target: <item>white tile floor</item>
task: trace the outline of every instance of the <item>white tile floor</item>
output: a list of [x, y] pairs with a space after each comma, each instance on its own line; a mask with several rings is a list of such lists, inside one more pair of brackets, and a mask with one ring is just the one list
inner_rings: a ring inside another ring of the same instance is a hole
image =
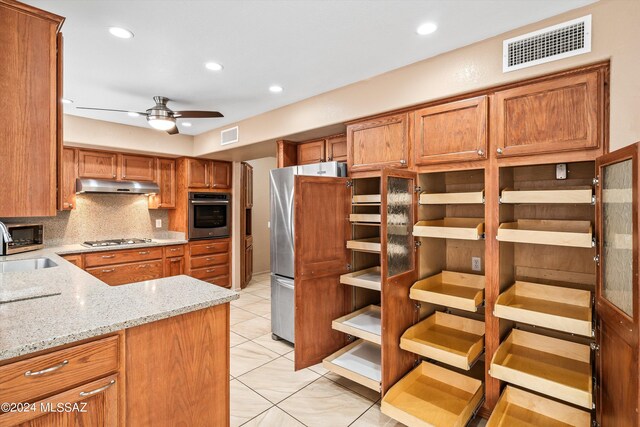
[[336, 427], [347, 426], [362, 427], [403, 426], [380, 412], [379, 394], [354, 382], [329, 372], [320, 365], [297, 371], [293, 367], [293, 346], [285, 342], [272, 340], [270, 324], [270, 283], [268, 274], [257, 275], [241, 293], [240, 299], [231, 303], [231, 426], [293, 427], [306, 426]]

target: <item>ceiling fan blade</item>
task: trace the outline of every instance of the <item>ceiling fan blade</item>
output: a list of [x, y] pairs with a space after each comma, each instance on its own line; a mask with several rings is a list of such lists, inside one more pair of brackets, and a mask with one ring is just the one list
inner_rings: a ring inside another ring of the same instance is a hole
[[135, 112], [127, 110], [107, 109], [100, 108], [84, 107], [75, 107], [78, 109], [89, 110], [102, 111], [115, 112], [132, 113], [136, 113], [142, 116], [146, 116], [149, 115], [145, 112]]
[[173, 117], [178, 118], [217, 118], [224, 117], [220, 112], [214, 111], [174, 111]]
[[172, 135], [179, 134], [179, 131], [177, 126], [174, 126], [174, 127], [168, 130], [167, 131], [168, 134]]

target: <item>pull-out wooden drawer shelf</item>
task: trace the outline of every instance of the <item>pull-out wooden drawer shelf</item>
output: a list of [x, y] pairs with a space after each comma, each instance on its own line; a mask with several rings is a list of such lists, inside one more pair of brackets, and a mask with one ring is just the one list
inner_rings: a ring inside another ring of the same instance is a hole
[[410, 328], [401, 336], [400, 348], [428, 358], [433, 359], [464, 370], [469, 370], [474, 361], [479, 357], [484, 348], [485, 326], [483, 322], [441, 312], [437, 312]]
[[473, 192], [447, 193], [421, 193], [419, 200], [419, 203], [423, 205], [432, 205], [455, 204], [484, 204], [484, 190]]
[[483, 387], [481, 381], [423, 361], [421, 364], [398, 382], [387, 392], [382, 400], [381, 407], [382, 413], [400, 422], [413, 427], [464, 427], [482, 400], [483, 394]]
[[549, 427], [591, 427], [591, 414], [575, 408], [507, 385], [504, 390], [486, 425], [488, 427], [536, 427], [540, 426]]
[[381, 221], [381, 215], [379, 214], [350, 214], [350, 221], [356, 223], [360, 222], [365, 223], [380, 223]]
[[381, 310], [379, 306], [374, 305], [370, 305], [361, 309], [332, 321], [332, 328], [334, 329], [379, 345], [381, 344]]
[[499, 347], [493, 357], [489, 373], [492, 377], [592, 410], [592, 371], [590, 363], [591, 350], [589, 346], [519, 330], [513, 330], [508, 337]]
[[484, 229], [484, 220], [481, 218], [445, 218], [437, 220], [420, 221], [414, 225], [413, 232], [414, 236], [422, 237], [443, 238], [470, 240], [478, 240], [483, 237]]
[[500, 203], [511, 204], [592, 204], [592, 187], [579, 187], [581, 188], [567, 189], [531, 190], [516, 190], [507, 188], [502, 191], [500, 199]]
[[381, 194], [369, 194], [365, 195], [352, 195], [352, 204], [357, 205], [363, 205], [367, 204], [372, 205], [377, 205], [381, 204]]
[[381, 271], [379, 266], [374, 267], [354, 272], [341, 275], [340, 278], [340, 283], [363, 288], [380, 291], [381, 287]]
[[323, 360], [323, 367], [326, 369], [376, 391], [380, 391], [381, 373], [381, 346], [359, 339], [345, 347]]
[[593, 244], [593, 233], [590, 221], [546, 220], [533, 220], [523, 219], [516, 222], [502, 223], [499, 227], [497, 236], [497, 240], [507, 242], [537, 244], [574, 247], [591, 248]]
[[354, 240], [347, 240], [347, 248], [350, 249], [364, 252], [368, 252], [379, 253], [381, 250], [380, 237], [373, 237], [375, 238], [370, 238]]
[[590, 337], [592, 333], [592, 297], [589, 291], [517, 281], [517, 282], [499, 296], [495, 303], [494, 314], [497, 317]]
[[441, 273], [419, 281], [411, 287], [410, 294], [411, 299], [468, 311], [475, 312], [482, 303], [484, 299], [485, 277], [480, 275], [443, 271]]

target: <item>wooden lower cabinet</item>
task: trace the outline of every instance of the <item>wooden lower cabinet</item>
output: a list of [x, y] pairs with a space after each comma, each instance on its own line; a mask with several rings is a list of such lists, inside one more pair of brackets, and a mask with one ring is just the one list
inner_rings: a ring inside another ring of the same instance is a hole
[[153, 261], [146, 261], [114, 265], [108, 265], [99, 267], [87, 268], [86, 271], [108, 284], [113, 286], [138, 282], [148, 280], [163, 278], [163, 264], [162, 260], [155, 260]]
[[172, 258], [166, 258], [164, 262], [164, 273], [163, 277], [168, 277], [180, 275], [184, 274], [185, 270], [185, 262], [184, 257], [174, 257]]
[[226, 287], [230, 287], [229, 277], [231, 269], [231, 246], [230, 239], [216, 239], [212, 240], [198, 241], [189, 243], [189, 252], [188, 275], [195, 278], [220, 286]]

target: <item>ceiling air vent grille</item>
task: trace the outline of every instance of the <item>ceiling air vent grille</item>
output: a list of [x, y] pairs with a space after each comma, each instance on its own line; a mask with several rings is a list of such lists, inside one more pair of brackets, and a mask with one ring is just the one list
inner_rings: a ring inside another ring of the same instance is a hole
[[503, 72], [508, 72], [589, 52], [591, 51], [591, 15], [586, 16], [503, 41]]
[[221, 131], [221, 145], [225, 145], [234, 143], [238, 142], [239, 138], [239, 130], [238, 126], [235, 127], [227, 129]]

